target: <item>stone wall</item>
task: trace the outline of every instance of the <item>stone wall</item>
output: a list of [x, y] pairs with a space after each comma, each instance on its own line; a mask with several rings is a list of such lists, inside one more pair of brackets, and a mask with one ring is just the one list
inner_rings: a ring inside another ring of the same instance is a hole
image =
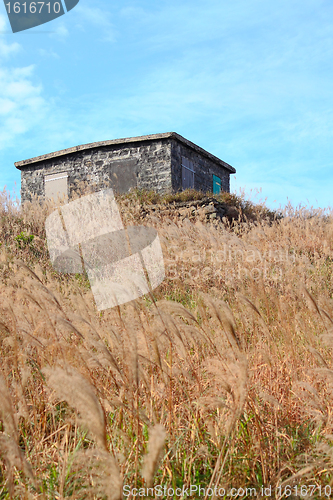
[[192, 162], [195, 171], [194, 178], [194, 189], [206, 192], [213, 192], [213, 175], [218, 176], [221, 180], [221, 190], [229, 192], [230, 190], [230, 174], [228, 170], [223, 168], [211, 159], [203, 155], [182, 143], [176, 140], [172, 140], [171, 151], [172, 185], [173, 191], [182, 191], [182, 170], [181, 165], [183, 156]]
[[171, 148], [170, 141], [163, 140], [117, 145], [80, 151], [44, 160], [22, 168], [21, 181], [21, 201], [31, 200], [32, 193], [44, 199], [45, 192], [44, 183], [44, 175], [49, 174], [68, 172], [68, 179], [69, 197], [71, 197], [81, 181], [85, 181], [99, 189], [109, 186], [118, 192], [125, 192], [134, 187], [153, 189], [157, 192], [171, 191], [172, 187], [170, 166], [171, 156]]
[[[193, 163], [194, 175], [194, 189], [212, 193], [213, 187], [213, 174], [220, 178], [222, 190], [229, 191], [229, 181], [230, 173], [235, 173], [235, 169], [198, 146], [175, 133], [171, 133], [159, 134], [87, 144], [52, 153], [15, 163], [21, 171], [21, 198], [22, 202], [29, 200], [35, 195], [43, 199], [45, 195], [45, 175], [51, 176], [46, 182], [54, 180], [54, 174], [64, 174], [63, 179], [67, 177], [68, 187], [66, 195], [71, 198], [82, 182], [87, 183], [92, 189], [97, 191], [106, 187], [110, 187], [119, 193], [126, 192], [131, 188], [136, 187], [151, 190], [160, 193], [182, 191], [182, 156]], [[57, 185], [53, 184], [54, 190], [49, 192], [56, 192]], [[66, 188], [66, 184], [62, 184], [62, 189]]]

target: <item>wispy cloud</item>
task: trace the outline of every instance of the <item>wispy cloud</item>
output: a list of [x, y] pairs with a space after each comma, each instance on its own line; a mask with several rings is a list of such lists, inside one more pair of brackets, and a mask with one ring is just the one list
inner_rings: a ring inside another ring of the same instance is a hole
[[7, 26], [6, 18], [2, 15], [0, 13], [0, 60], [5, 59], [14, 54], [19, 52], [21, 47], [20, 46], [17, 42], [9, 43], [6, 42], [3, 35], [6, 30]]
[[69, 36], [69, 31], [64, 22], [63, 23], [59, 25], [50, 33], [50, 37], [52, 38], [56, 38], [64, 40], [65, 39]]
[[[42, 88], [41, 85], [34, 84], [32, 79], [35, 67], [32, 65], [21, 67], [12, 67], [8, 62], [6, 66], [3, 62], [0, 68], [0, 86], [1, 90], [0, 107], [0, 114], [2, 119], [0, 123], [0, 148], [8, 147], [18, 136], [28, 130], [42, 117], [45, 106], [45, 102], [41, 95]], [[3, 35], [0, 34], [0, 60], [7, 61], [9, 56], [19, 53], [22, 49], [21, 45], [16, 42], [12, 43], [8, 43]], [[6, 27], [6, 21], [4, 16], [0, 15], [0, 33]]]
[[101, 29], [102, 39], [106, 41], [114, 42], [116, 38], [116, 29], [114, 23], [112, 23], [110, 19], [110, 14], [107, 8], [103, 9], [95, 6], [91, 7], [80, 3], [76, 8], [76, 13], [79, 19], [83, 21], [87, 27], [95, 26]]
[[38, 51], [41, 56], [45, 58], [52, 58], [59, 59], [60, 57], [56, 52], [52, 50], [53, 49], [48, 50], [41, 48], [40, 47], [39, 51]]
[[0, 136], [0, 148], [6, 148], [10, 144], [17, 140], [19, 136], [35, 126], [42, 120], [45, 115], [47, 106], [45, 100], [42, 96], [42, 86], [34, 84], [32, 80], [33, 78], [34, 66], [27, 66], [29, 67], [0, 69], [0, 86], [2, 93], [0, 104], [1, 109]]

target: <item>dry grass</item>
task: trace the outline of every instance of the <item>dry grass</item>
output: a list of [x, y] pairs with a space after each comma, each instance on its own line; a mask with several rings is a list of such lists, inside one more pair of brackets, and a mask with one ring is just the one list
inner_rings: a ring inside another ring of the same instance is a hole
[[[173, 488], [193, 485], [243, 488], [252, 487], [272, 486], [273, 496], [288, 490], [274, 488], [311, 484], [323, 487], [333, 483], [333, 420], [333, 300], [333, 220], [330, 214], [287, 207], [284, 217], [273, 221], [264, 217], [258, 222], [249, 221], [227, 226], [175, 221], [168, 218], [150, 218], [149, 223], [157, 228], [162, 242], [166, 268], [166, 280], [153, 294], [112, 310], [97, 312], [86, 277], [57, 274], [49, 263], [45, 239], [44, 221], [54, 207], [33, 203], [22, 209], [3, 192], [0, 206], [1, 228], [0, 266], [1, 272], [0, 309], [1, 372], [0, 383], [0, 446], [2, 461], [0, 472], [0, 498], [55, 499], [122, 498], [123, 485], [140, 488], [159, 484]], [[126, 224], [135, 223], [135, 207], [124, 196], [118, 199]], [[318, 490], [310, 498], [324, 497]]]

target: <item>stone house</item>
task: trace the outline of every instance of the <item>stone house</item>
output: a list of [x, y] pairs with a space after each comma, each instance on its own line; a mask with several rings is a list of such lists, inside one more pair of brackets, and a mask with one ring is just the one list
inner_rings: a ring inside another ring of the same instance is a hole
[[180, 191], [189, 188], [217, 194], [222, 190], [230, 192], [230, 174], [237, 172], [233, 167], [176, 133], [167, 133], [98, 142], [82, 145], [47, 154], [15, 163], [16, 168], [21, 169], [21, 203], [31, 199], [35, 195], [43, 199], [66, 195], [69, 199], [82, 180], [96, 187], [96, 191], [108, 186], [116, 192], [122, 193], [136, 187], [150, 189], [160, 193]]

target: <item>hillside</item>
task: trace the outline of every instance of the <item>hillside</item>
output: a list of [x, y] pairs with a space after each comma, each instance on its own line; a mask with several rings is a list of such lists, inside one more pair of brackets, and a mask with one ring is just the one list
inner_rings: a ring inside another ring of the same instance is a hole
[[[255, 488], [258, 497], [270, 497], [262, 488], [271, 488], [271, 498], [326, 497], [331, 495], [332, 474], [333, 346], [333, 219], [330, 213], [288, 206], [278, 214], [235, 195], [224, 194], [214, 200], [211, 194], [184, 193], [162, 197], [143, 191], [117, 198], [125, 226], [143, 224], [157, 228], [163, 250], [167, 279], [150, 295], [114, 309], [97, 312], [86, 276], [58, 274], [49, 263], [44, 228], [45, 218], [55, 209], [50, 205], [27, 204], [23, 209], [3, 192], [1, 197], [0, 260], [1, 273], [0, 332], [1, 349], [0, 406], [1, 417], [0, 442], [2, 460], [0, 498], [62, 499], [105, 498], [182, 498], [179, 488], [187, 488], [188, 498], [213, 497], [207, 487], [216, 488], [216, 498], [225, 498], [233, 487], [240, 498], [251, 498], [245, 488]], [[148, 497], [146, 488], [161, 485], [162, 490], [150, 490]]]

